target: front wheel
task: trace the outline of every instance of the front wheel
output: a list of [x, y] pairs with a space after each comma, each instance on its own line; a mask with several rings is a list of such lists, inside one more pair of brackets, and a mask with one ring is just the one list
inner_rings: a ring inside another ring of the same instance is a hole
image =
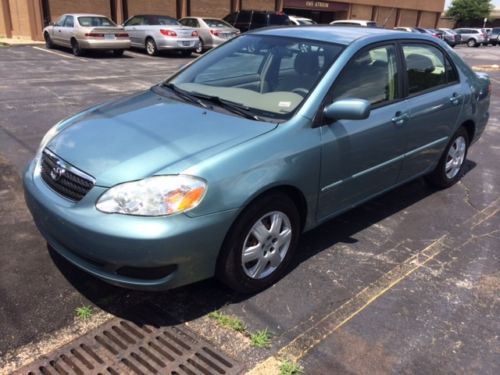
[[461, 178], [463, 171], [464, 163], [466, 159], [468, 150], [469, 143], [468, 134], [465, 128], [461, 127], [452, 138], [444, 152], [436, 168], [427, 176], [427, 180], [433, 185], [439, 188], [446, 188], [451, 186], [457, 182]]
[[47, 32], [44, 34], [45, 44], [47, 49], [52, 49], [54, 46], [50, 36]]
[[467, 46], [470, 47], [477, 47], [479, 46], [473, 38], [469, 39], [467, 42]]
[[151, 56], [157, 56], [159, 53], [157, 46], [154, 40], [155, 39], [149, 38], [146, 41], [146, 46], [145, 44], [147, 54]]
[[300, 229], [300, 215], [293, 201], [285, 195], [274, 193], [253, 202], [240, 216], [230, 230], [223, 245], [218, 261], [216, 274], [219, 279], [235, 291], [246, 293], [254, 293], [262, 290], [272, 285], [284, 275], [297, 246]]

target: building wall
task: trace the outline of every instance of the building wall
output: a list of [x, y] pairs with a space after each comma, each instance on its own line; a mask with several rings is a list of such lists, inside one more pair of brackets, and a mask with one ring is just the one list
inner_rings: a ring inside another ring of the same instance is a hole
[[0, 0], [0, 36], [11, 37], [12, 27], [11, 28], [10, 17], [10, 13], [8, 0]]
[[427, 11], [439, 12], [439, 13], [443, 12], [445, 0], [345, 0], [345, 2], [356, 4], [362, 4], [376, 6], [382, 6], [393, 8], [391, 7], [406, 9], [413, 9]]
[[418, 11], [414, 10], [410, 10], [402, 9], [400, 12], [398, 26], [402, 26], [406, 27], [415, 26], [417, 25], [418, 15]]
[[[275, 10], [275, 1], [273, 0], [241, 0], [241, 5], [242, 3], [241, 9], [262, 10]], [[223, 15], [219, 17], [223, 17], [226, 15]]]
[[421, 14], [420, 21], [418, 26], [420, 27], [427, 28], [433, 28], [435, 27], [436, 19], [437, 14], [432, 12], [421, 12]]
[[350, 19], [371, 20], [372, 18], [373, 10], [373, 6], [359, 5], [353, 4], [352, 6], [351, 4]]
[[230, 0], [221, 0], [215, 7], [213, 0], [191, 0], [190, 4], [190, 8], [191, 16], [201, 16], [216, 17], [218, 18], [223, 17], [229, 13], [230, 13]]
[[392, 28], [396, 26], [397, 14], [397, 8], [380, 7], [376, 7], [376, 17], [375, 19], [378, 25], [388, 28]]
[[[49, 0], [49, 5], [51, 16], [51, 21], [53, 22], [57, 20], [60, 16], [66, 13], [91, 13], [102, 14], [108, 17], [111, 17], [110, 2], [109, 0]], [[149, 1], [145, 1], [145, 3], [149, 3]]]
[[10, 10], [10, 15], [12, 35], [17, 37], [24, 38], [31, 38], [30, 16], [29, 18], [30, 13], [28, 5], [28, 1], [24, 0], [8, 0], [8, 6]]
[[128, 0], [128, 15], [131, 16], [139, 14], [154, 14], [167, 15], [173, 17], [177, 17], [176, 0]]

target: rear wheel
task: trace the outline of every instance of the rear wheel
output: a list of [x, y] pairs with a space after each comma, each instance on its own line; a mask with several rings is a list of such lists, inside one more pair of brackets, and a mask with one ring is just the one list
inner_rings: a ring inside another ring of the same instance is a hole
[[467, 41], [467, 46], [470, 47], [476, 47], [480, 46], [476, 43], [475, 39], [472, 38]]
[[200, 37], [198, 46], [195, 50], [196, 53], [201, 54], [203, 52], [204, 48], [203, 43], [201, 39]]
[[151, 56], [157, 56], [159, 52], [156, 44], [153, 38], [147, 38], [146, 43], [145, 45], [147, 54]]
[[298, 210], [292, 200], [285, 195], [273, 193], [259, 199], [246, 208], [229, 231], [221, 251], [218, 261], [216, 274], [218, 278], [234, 290], [244, 293], [255, 293], [272, 285], [284, 275], [297, 246], [300, 229], [300, 218]]
[[465, 128], [461, 127], [452, 138], [444, 152], [436, 168], [427, 176], [427, 180], [433, 185], [440, 188], [446, 188], [451, 186], [457, 182], [461, 178], [463, 171], [464, 163], [466, 159], [468, 150], [469, 143], [468, 134]]
[[77, 40], [76, 39], [72, 39], [71, 43], [72, 51], [75, 56], [81, 56], [85, 53], [84, 52], [81, 48]]
[[52, 49], [54, 46], [50, 36], [49, 33], [46, 32], [44, 35], [45, 43], [47, 49]]

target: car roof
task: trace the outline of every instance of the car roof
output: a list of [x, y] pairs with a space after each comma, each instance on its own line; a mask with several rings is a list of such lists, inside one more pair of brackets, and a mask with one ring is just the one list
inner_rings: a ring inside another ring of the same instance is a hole
[[69, 16], [80, 17], [80, 16], [85, 17], [103, 17], [108, 18], [110, 17], [101, 14], [83, 13], [66, 13], [65, 16]]
[[347, 45], [359, 39], [373, 40], [404, 39], [413, 39], [430, 40], [435, 41], [435, 39], [424, 34], [410, 33], [403, 31], [389, 29], [343, 26], [321, 25], [302, 25], [304, 26], [281, 27], [274, 27], [258, 29], [247, 33], [250, 34], [262, 34], [274, 36], [284, 36], [321, 41], [326, 41], [339, 44]]

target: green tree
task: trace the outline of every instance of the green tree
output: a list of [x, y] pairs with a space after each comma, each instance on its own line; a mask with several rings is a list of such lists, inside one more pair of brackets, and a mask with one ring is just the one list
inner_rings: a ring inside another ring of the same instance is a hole
[[447, 12], [447, 16], [453, 17], [456, 21], [461, 22], [469, 22], [477, 20], [481, 20], [485, 18], [488, 18], [491, 12], [494, 8], [494, 6], [490, 0], [453, 0]]

